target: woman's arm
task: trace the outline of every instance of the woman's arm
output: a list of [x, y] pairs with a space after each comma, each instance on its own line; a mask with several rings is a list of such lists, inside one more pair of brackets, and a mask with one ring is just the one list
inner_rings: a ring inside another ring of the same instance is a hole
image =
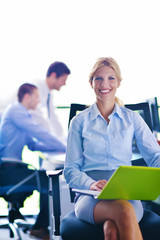
[[76, 118], [71, 121], [68, 137], [65, 166], [64, 170], [64, 174], [67, 182], [72, 188], [89, 189], [91, 184], [96, 181], [91, 178], [84, 172], [81, 171], [81, 167], [82, 167], [84, 163], [83, 154], [83, 146], [82, 133], [81, 135], [82, 130], [82, 126], [81, 122], [76, 119], [78, 118]]
[[148, 166], [155, 167], [160, 167], [160, 147], [158, 144], [156, 139], [151, 131], [148, 126], [143, 119], [139, 114], [135, 114], [134, 117], [135, 135], [136, 142], [139, 150], [141, 154]]

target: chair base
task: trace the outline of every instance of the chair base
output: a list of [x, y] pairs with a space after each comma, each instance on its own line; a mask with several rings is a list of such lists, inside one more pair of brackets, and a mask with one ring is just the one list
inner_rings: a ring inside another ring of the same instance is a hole
[[6, 217], [6, 221], [4, 223], [0, 224], [0, 228], [10, 229], [9, 230], [9, 234], [10, 238], [13, 238], [17, 240], [22, 240], [21, 234], [20, 233], [20, 229], [18, 228], [23, 228], [23, 232], [25, 233], [30, 230], [33, 225], [27, 222], [24, 217], [19, 211], [18, 207], [14, 204], [10, 203], [9, 206], [8, 212], [8, 216]]
[[18, 235], [18, 240], [22, 240], [22, 238], [20, 232], [20, 228], [23, 228], [23, 232], [26, 233], [32, 228], [33, 224], [28, 223], [26, 220], [20, 219], [16, 219], [13, 224], [14, 228], [16, 232], [17, 237]]

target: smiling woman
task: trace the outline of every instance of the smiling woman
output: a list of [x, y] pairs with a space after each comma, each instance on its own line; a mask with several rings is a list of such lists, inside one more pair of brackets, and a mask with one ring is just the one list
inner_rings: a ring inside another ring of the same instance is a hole
[[[116, 169], [120, 166], [131, 166], [132, 152], [132, 144], [134, 138], [136, 142], [140, 153], [148, 166], [160, 167], [160, 155], [159, 146], [154, 136], [142, 118], [137, 113], [119, 105], [116, 101], [116, 92], [120, 84], [122, 78], [116, 62], [113, 58], [102, 58], [97, 60], [90, 75], [90, 82], [96, 96], [96, 102], [73, 118], [70, 125], [68, 137], [64, 175], [68, 184], [71, 188], [96, 190], [101, 191]], [[138, 224], [143, 216], [143, 207], [141, 201], [137, 200], [126, 200], [120, 199], [108, 201], [109, 200], [100, 200], [91, 196], [83, 194], [79, 194], [75, 200], [75, 214], [77, 218], [92, 224], [103, 224], [104, 239], [133, 239], [142, 240], [142, 235]], [[70, 150], [74, 148], [74, 151]]]

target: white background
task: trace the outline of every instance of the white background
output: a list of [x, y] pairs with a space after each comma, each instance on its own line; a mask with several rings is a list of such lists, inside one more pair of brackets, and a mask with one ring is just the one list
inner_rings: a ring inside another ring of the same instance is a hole
[[18, 88], [20, 84], [40, 78], [44, 79], [48, 66], [53, 62], [57, 60], [65, 62], [71, 70], [71, 74], [68, 79], [67, 86], [62, 88], [60, 92], [55, 94], [55, 99], [56, 105], [68, 105], [72, 102], [76, 102], [89, 104], [94, 101], [94, 96], [88, 82], [88, 77], [93, 64], [98, 57], [106, 57], [110, 56], [116, 59], [121, 68], [123, 80], [122, 84], [116, 95], [126, 103], [137, 102], [142, 99], [153, 97], [159, 95], [160, 67], [160, 27], [159, 0], [136, 0], [132, 1], [128, 0], [0, 0], [0, 105]]

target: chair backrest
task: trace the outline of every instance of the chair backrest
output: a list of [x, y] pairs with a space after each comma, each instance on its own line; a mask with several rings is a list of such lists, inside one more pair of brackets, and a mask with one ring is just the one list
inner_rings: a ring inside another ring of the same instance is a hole
[[[130, 104], [126, 104], [125, 107], [134, 111], [138, 111], [138, 112], [143, 118], [151, 130], [151, 131], [153, 130], [152, 126], [152, 122], [150, 109], [149, 104], [148, 102], [141, 102], [143, 103]], [[83, 104], [72, 103], [70, 107], [70, 113], [69, 117], [68, 126], [69, 127], [70, 122], [73, 117], [77, 114], [77, 112], [85, 110], [88, 106]]]
[[153, 131], [155, 131], [160, 132], [160, 120], [159, 111], [160, 105], [159, 107], [157, 97], [153, 97], [155, 98], [151, 98], [146, 100], [149, 104], [151, 112], [151, 116], [152, 120]]
[[70, 112], [69, 116], [68, 127], [69, 127], [71, 119], [76, 115], [78, 111], [82, 111], [86, 109], [88, 106], [83, 104], [72, 103], [70, 107]]

